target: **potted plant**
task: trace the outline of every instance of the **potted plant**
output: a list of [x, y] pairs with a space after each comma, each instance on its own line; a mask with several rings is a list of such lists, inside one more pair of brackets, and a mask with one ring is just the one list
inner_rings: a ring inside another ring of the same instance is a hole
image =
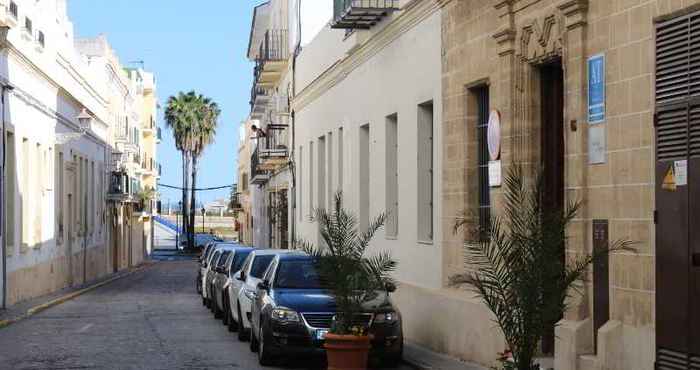
[[[503, 333], [508, 346], [507, 350], [500, 356], [498, 370], [537, 370], [541, 367], [533, 361], [543, 339], [550, 334], [567, 309], [568, 299], [576, 282], [584, 279], [592, 263], [617, 251], [633, 251], [631, 241], [619, 240], [578, 256], [566, 256], [567, 227], [576, 216], [580, 205], [578, 201], [571, 202], [562, 209], [548, 209], [544, 204], [544, 189], [543, 176], [539, 173], [532, 184], [528, 186], [521, 168], [515, 164], [509, 171], [504, 181], [502, 215], [492, 217], [487, 228], [472, 228], [465, 241], [466, 261], [471, 271], [458, 279], [452, 279], [452, 283], [463, 282], [473, 287], [488, 309], [494, 314], [496, 323]], [[455, 232], [469, 224], [467, 218], [462, 218], [455, 226]]]
[[395, 283], [391, 276], [397, 264], [388, 252], [383, 252], [373, 256], [366, 256], [367, 248], [374, 235], [385, 224], [387, 214], [383, 213], [370, 221], [365, 231], [358, 230], [358, 218], [343, 207], [342, 192], [336, 192], [334, 199], [334, 208], [330, 211], [323, 209], [315, 209], [313, 218], [319, 224], [319, 231], [323, 245], [315, 247], [307, 242], [302, 242], [302, 249], [311, 255], [318, 258], [319, 275], [328, 289], [336, 305], [336, 314], [329, 332], [324, 338], [329, 370], [363, 370], [367, 368], [368, 354], [371, 347], [367, 324], [355, 319], [367, 310], [367, 303], [377, 297], [378, 292], [391, 290]]

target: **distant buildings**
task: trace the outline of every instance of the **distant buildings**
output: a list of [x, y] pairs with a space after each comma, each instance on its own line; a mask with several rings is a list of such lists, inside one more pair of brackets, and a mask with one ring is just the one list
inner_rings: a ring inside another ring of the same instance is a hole
[[[80, 284], [141, 262], [150, 249], [150, 217], [156, 210], [156, 179], [158, 175], [155, 146], [157, 141], [155, 81], [153, 75], [141, 70], [125, 70], [104, 37], [87, 40], [75, 40], [71, 21], [67, 17], [65, 0], [2, 0], [0, 4], [0, 77], [3, 106], [4, 180], [2, 186], [4, 262], [2, 266], [3, 306], [76, 284]], [[147, 187], [153, 189], [147, 197], [143, 191]]]

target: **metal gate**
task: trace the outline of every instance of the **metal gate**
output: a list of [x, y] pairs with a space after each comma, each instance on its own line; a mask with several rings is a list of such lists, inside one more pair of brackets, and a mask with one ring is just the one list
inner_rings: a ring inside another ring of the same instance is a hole
[[700, 13], [696, 12], [656, 23], [656, 111], [655, 115], [656, 137], [656, 214], [656, 370], [700, 370], [700, 226], [700, 151]]

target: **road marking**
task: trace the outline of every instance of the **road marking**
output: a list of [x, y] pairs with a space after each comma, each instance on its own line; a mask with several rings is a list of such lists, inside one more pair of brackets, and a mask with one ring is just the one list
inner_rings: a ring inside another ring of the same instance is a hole
[[83, 333], [87, 331], [87, 330], [93, 326], [93, 324], [86, 324], [86, 325], [82, 327], [82, 328], [78, 330], [78, 333]]

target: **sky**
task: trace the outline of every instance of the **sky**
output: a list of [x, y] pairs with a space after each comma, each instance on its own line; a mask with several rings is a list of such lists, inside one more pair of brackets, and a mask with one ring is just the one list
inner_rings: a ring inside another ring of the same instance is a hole
[[[246, 57], [253, 7], [265, 1], [257, 0], [68, 0], [69, 15], [74, 24], [76, 37], [93, 37], [104, 33], [124, 66], [139, 66], [130, 62], [143, 60], [145, 69], [155, 73], [159, 100], [161, 107], [157, 123], [162, 129], [163, 139], [158, 148], [157, 159], [162, 165], [161, 184], [181, 186], [181, 155], [176, 151], [171, 131], [165, 128], [162, 114], [168, 97], [182, 91], [194, 90], [215, 100], [222, 110], [214, 143], [207, 148], [201, 160], [197, 180], [197, 188], [228, 185], [237, 182], [237, 155], [239, 124], [248, 116], [253, 64]], [[229, 196], [229, 189], [197, 193], [197, 201], [208, 201]], [[177, 203], [180, 192], [160, 187], [164, 210], [170, 202]]]

